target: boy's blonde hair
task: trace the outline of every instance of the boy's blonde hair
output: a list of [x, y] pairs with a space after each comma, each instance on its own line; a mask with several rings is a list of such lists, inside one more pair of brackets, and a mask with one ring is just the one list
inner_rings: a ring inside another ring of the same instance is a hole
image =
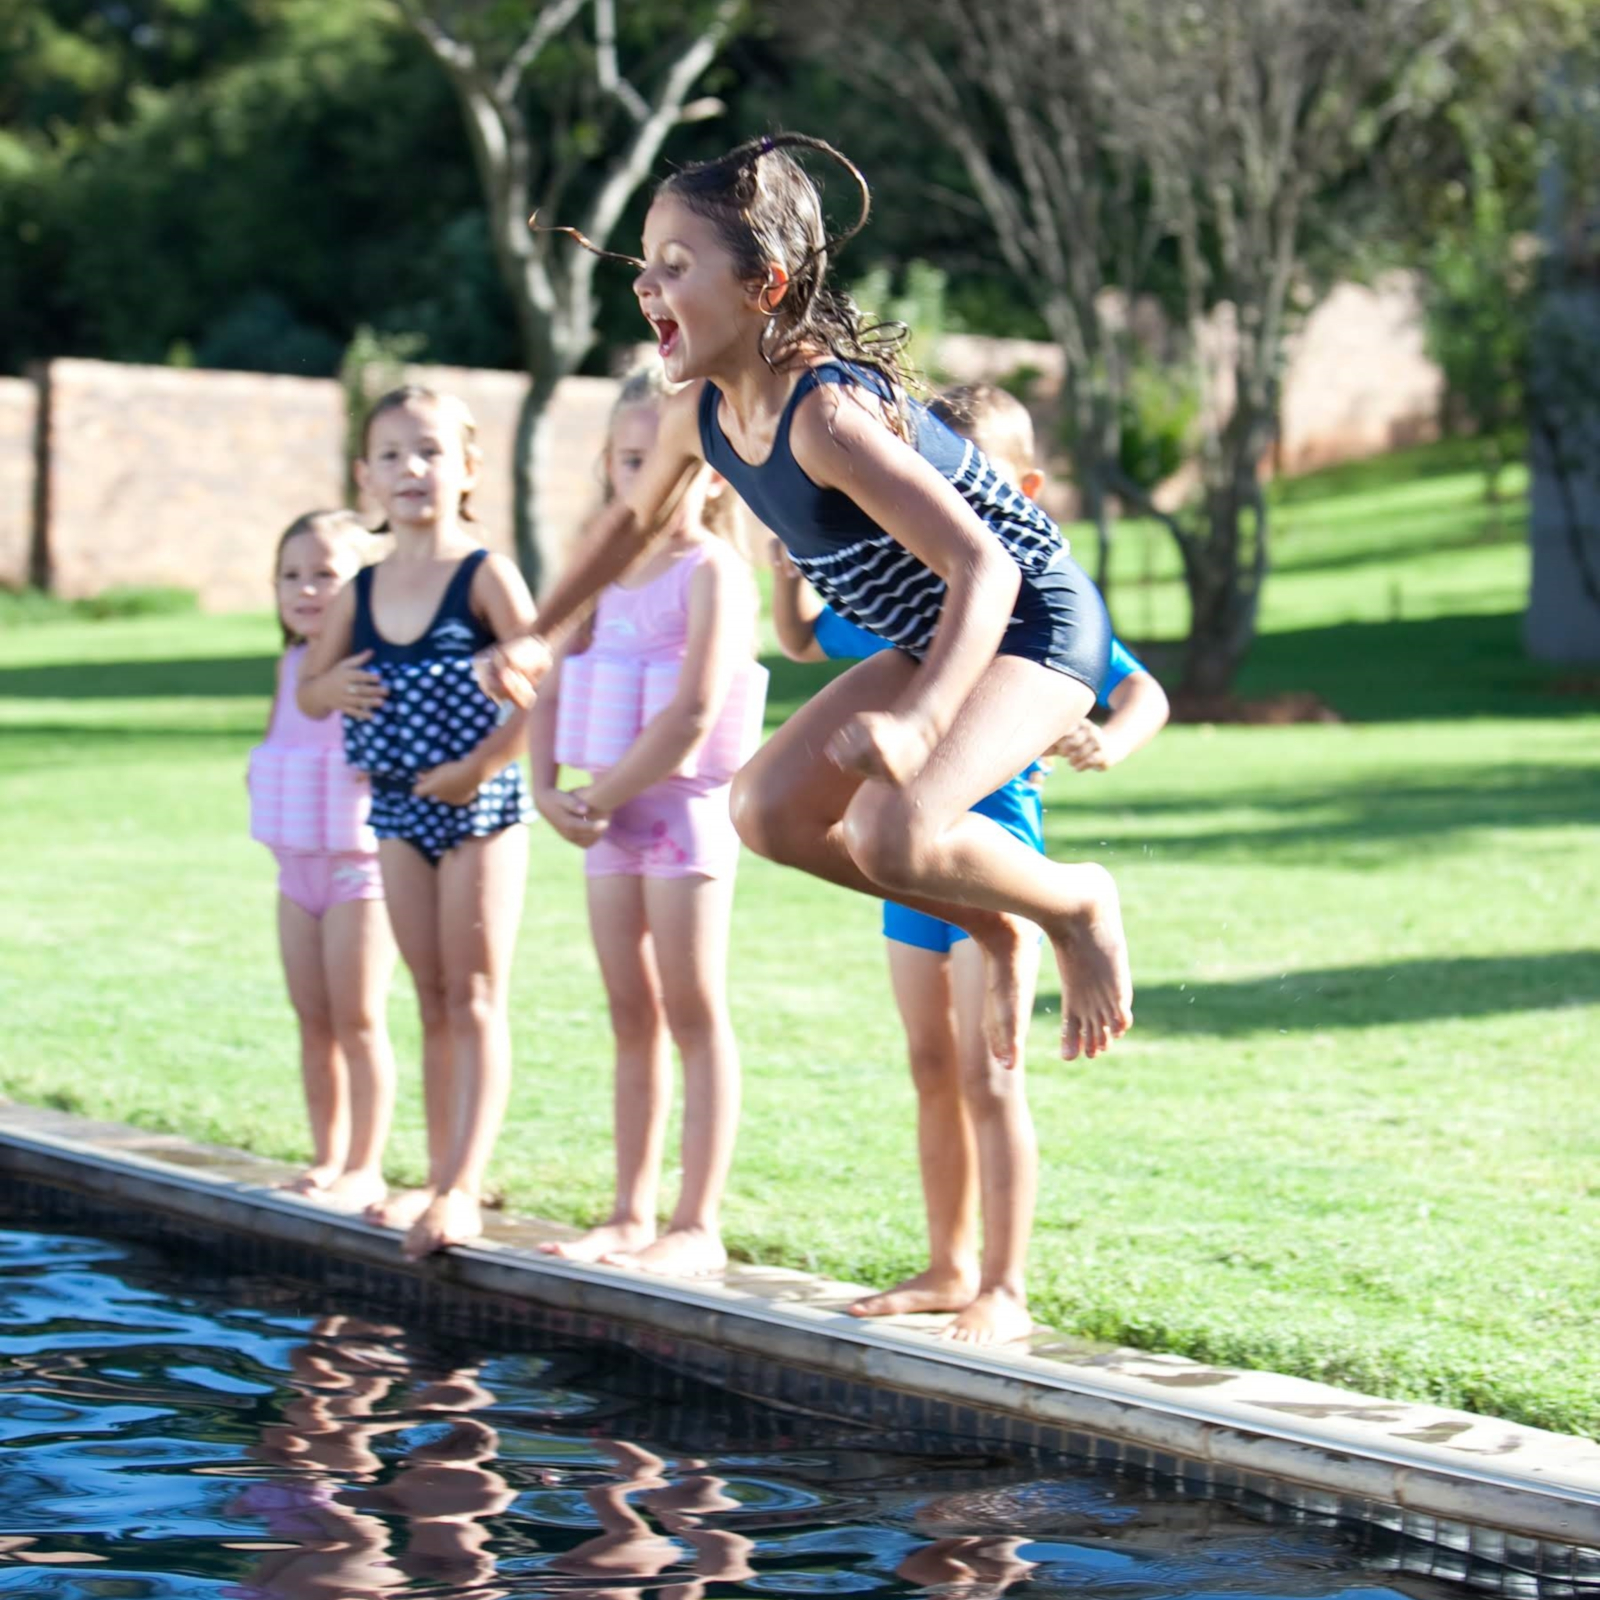
[[1035, 434], [1031, 416], [1023, 402], [1009, 392], [990, 383], [973, 383], [949, 387], [929, 404], [928, 410], [956, 432], [976, 444], [981, 451], [997, 463], [1013, 467], [1018, 475], [1035, 470]]
[[[365, 566], [378, 557], [377, 540], [373, 533], [355, 512], [341, 508], [309, 511], [294, 519], [278, 538], [273, 565], [274, 590], [279, 580], [284, 549], [291, 540], [303, 534], [320, 533], [336, 546], [353, 548], [359, 566]], [[279, 615], [284, 647], [305, 642], [302, 636], [295, 633], [285, 625]]]

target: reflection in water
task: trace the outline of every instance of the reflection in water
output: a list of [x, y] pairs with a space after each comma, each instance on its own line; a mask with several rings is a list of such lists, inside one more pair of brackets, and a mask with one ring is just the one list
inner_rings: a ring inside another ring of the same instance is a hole
[[[261, 1279], [175, 1277], [154, 1254], [77, 1237], [0, 1233], [0, 1595], [43, 1600], [377, 1600], [381, 1597], [569, 1596], [576, 1600], [730, 1600], [733, 1595], [931, 1594], [956, 1600], [1093, 1595], [1096, 1600], [1247, 1594], [1316, 1597], [1446, 1596], [1460, 1591], [1397, 1571], [1417, 1568], [1417, 1547], [1392, 1534], [1362, 1535], [1309, 1521], [1272, 1526], [1236, 1506], [1021, 1456], [979, 1455], [957, 1441], [886, 1436], [851, 1424], [797, 1418], [672, 1375], [612, 1346], [550, 1347], [531, 1354], [467, 1349], [386, 1322], [303, 1311], [317, 1291]], [[1600, 1592], [1600, 1557], [1534, 1578], [1459, 1557], [1461, 1579], [1524, 1600]]]

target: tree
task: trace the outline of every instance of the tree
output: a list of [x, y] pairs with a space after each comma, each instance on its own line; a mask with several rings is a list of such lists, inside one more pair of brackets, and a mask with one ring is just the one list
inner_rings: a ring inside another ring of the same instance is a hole
[[[1183, 687], [1199, 697], [1226, 693], [1252, 640], [1269, 559], [1268, 512], [1258, 473], [1276, 429], [1281, 364], [1322, 203], [1362, 178], [1387, 131], [1449, 97], [1451, 65], [1485, 0], [1212, 0], [1177, 7], [1164, 0], [990, 0], [980, 8], [957, 0], [887, 1], [850, 27], [875, 41], [857, 52], [929, 127], [959, 152], [996, 233], [996, 247], [1030, 289], [1066, 359], [1075, 469], [1091, 513], [1104, 523], [1108, 494], [1162, 521], [1178, 545], [1192, 608]], [[1169, 288], [1196, 368], [1200, 494], [1189, 508], [1164, 512], [1119, 467], [1118, 411], [1131, 360], [1117, 313], [1147, 290]], [[1226, 308], [1227, 337], [1218, 337], [1218, 308]]]
[[[559, 380], [576, 371], [595, 341], [597, 257], [550, 231], [529, 226], [535, 212], [552, 224], [569, 223], [603, 250], [675, 127], [719, 113], [720, 102], [689, 97], [728, 37], [741, 10], [741, 0], [712, 0], [701, 8], [636, 1], [626, 6], [620, 31], [616, 0], [545, 0], [530, 20], [522, 8], [484, 0], [398, 0], [402, 11], [447, 74], [463, 112], [487, 210], [495, 257], [514, 307], [522, 360], [531, 379], [519, 416], [513, 466], [517, 559], [534, 587], [540, 578], [538, 491], [541, 425]], [[624, 44], [632, 44], [639, 66], [623, 71]], [[593, 34], [585, 39], [577, 25], [586, 14]]]

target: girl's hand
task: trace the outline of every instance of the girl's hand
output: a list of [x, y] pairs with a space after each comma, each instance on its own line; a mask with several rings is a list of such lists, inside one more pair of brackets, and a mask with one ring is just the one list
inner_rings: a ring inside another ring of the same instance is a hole
[[421, 775], [413, 786], [413, 794], [420, 798], [433, 799], [449, 805], [463, 806], [472, 802], [482, 784], [483, 776], [476, 764], [466, 758], [442, 764]]
[[587, 849], [598, 841], [609, 825], [606, 818], [592, 814], [576, 792], [567, 792], [554, 787], [535, 790], [535, 804], [539, 812], [564, 839], [580, 848]]
[[326, 674], [327, 697], [331, 702], [330, 709], [360, 720], [367, 720], [381, 707], [389, 692], [382, 679], [374, 672], [363, 670], [364, 663], [371, 659], [372, 650], [365, 650], [337, 662]]
[[1052, 747], [1050, 752], [1062, 756], [1077, 772], [1104, 771], [1115, 765], [1120, 758], [1120, 754], [1112, 743], [1106, 740], [1098, 724], [1086, 719]]
[[918, 774], [925, 765], [937, 741], [933, 728], [921, 719], [890, 712], [862, 712], [849, 717], [836, 731], [827, 744], [827, 755], [843, 770], [902, 787]]
[[525, 635], [490, 647], [474, 657], [474, 672], [481, 687], [488, 696], [498, 702], [508, 701], [525, 710], [533, 704], [538, 686], [553, 665], [553, 656], [549, 645], [536, 635]]

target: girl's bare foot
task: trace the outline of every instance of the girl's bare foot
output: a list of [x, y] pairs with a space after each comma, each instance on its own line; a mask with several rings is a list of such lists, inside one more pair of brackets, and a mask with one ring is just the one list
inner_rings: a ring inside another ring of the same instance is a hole
[[563, 1241], [544, 1241], [539, 1246], [540, 1252], [566, 1260], [589, 1263], [601, 1261], [611, 1255], [630, 1255], [642, 1251], [655, 1240], [656, 1231], [653, 1223], [637, 1222], [609, 1222], [592, 1228], [575, 1239]]
[[722, 1272], [727, 1264], [727, 1254], [718, 1234], [702, 1228], [681, 1228], [669, 1230], [643, 1249], [631, 1252], [614, 1252], [604, 1258], [607, 1264], [629, 1268], [656, 1275], [686, 1278], [710, 1277]]
[[1045, 929], [1055, 950], [1062, 988], [1062, 1057], [1071, 1061], [1081, 1053], [1091, 1058], [1106, 1050], [1132, 1026], [1132, 987], [1118, 894], [1110, 873], [1096, 864], [1075, 866], [1084, 890], [1082, 910]]
[[1026, 1338], [1034, 1329], [1025, 1301], [1007, 1289], [995, 1288], [980, 1292], [937, 1336], [951, 1341], [981, 1345], [1008, 1343]]
[[342, 1173], [327, 1186], [322, 1197], [329, 1204], [341, 1210], [365, 1212], [383, 1202], [387, 1193], [387, 1186], [380, 1172], [373, 1170], [354, 1169]]
[[1032, 925], [1015, 916], [997, 913], [975, 922], [967, 929], [984, 954], [986, 981], [985, 1006], [985, 1029], [991, 1051], [997, 1061], [1011, 1069], [1024, 1059], [1026, 1034], [1031, 1019], [1022, 1003], [1025, 989], [1024, 960], [1028, 940], [1037, 935]]
[[972, 1303], [978, 1282], [976, 1273], [967, 1274], [951, 1271], [936, 1271], [930, 1268], [895, 1285], [889, 1290], [864, 1297], [847, 1307], [848, 1314], [860, 1318], [868, 1318], [933, 1312], [958, 1311]]
[[312, 1166], [296, 1177], [277, 1186], [288, 1193], [304, 1195], [313, 1195], [325, 1190], [338, 1178], [341, 1168], [337, 1163], [326, 1163]]
[[372, 1225], [405, 1230], [411, 1228], [433, 1202], [436, 1193], [429, 1187], [400, 1192], [368, 1205], [363, 1214], [365, 1220]]
[[476, 1197], [460, 1189], [447, 1189], [436, 1194], [409, 1230], [403, 1248], [406, 1258], [415, 1260], [441, 1249], [470, 1242], [482, 1235], [481, 1209]]

